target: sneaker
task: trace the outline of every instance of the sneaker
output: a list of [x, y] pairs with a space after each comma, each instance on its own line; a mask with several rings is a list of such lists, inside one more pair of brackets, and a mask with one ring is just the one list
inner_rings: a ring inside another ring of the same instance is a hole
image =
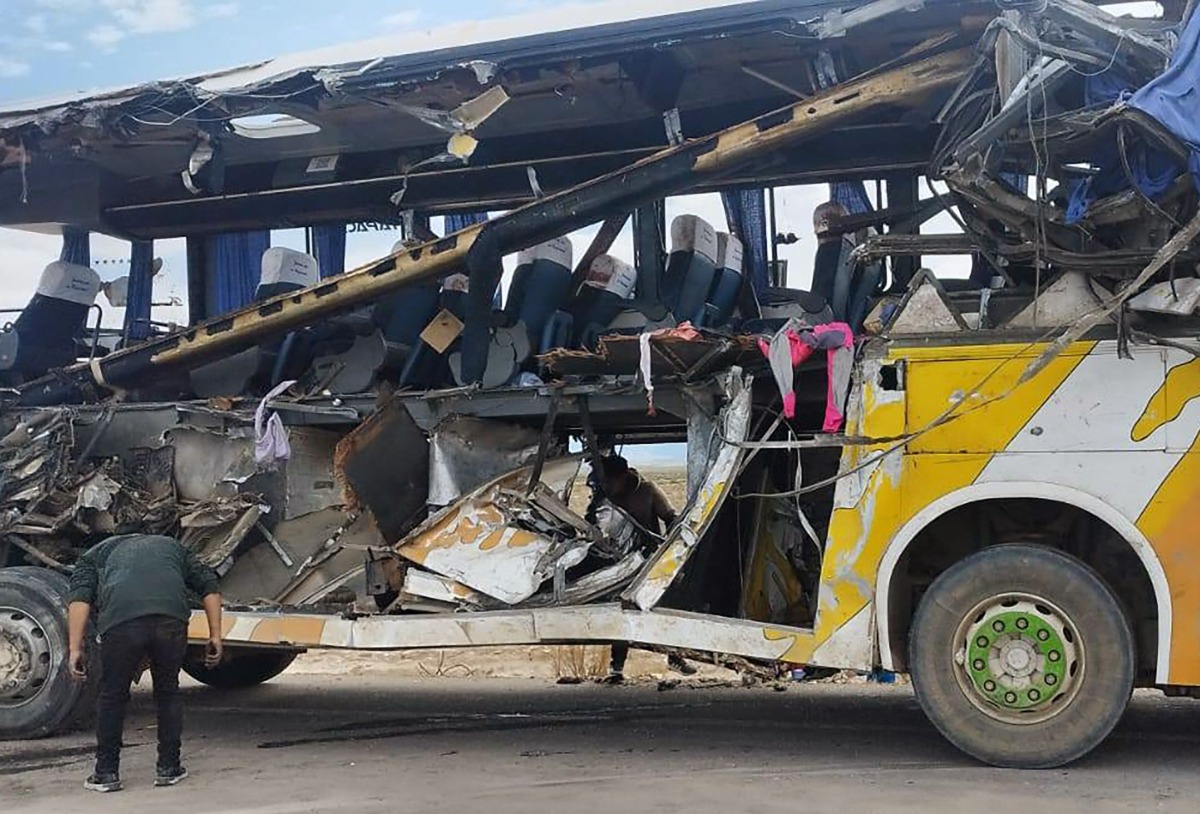
[[668, 668], [672, 671], [679, 673], [685, 676], [690, 676], [697, 673], [697, 668], [681, 657], [676, 655], [670, 655], [668, 658]]
[[603, 685], [614, 686], [623, 684], [625, 680], [623, 673], [614, 671], [598, 681]]
[[122, 790], [122, 783], [117, 773], [95, 773], [85, 780], [84, 785], [85, 789], [102, 793], [114, 792]]
[[188, 775], [188, 771], [182, 765], [168, 768], [157, 768], [156, 775], [154, 786], [158, 787], [164, 787], [173, 786], [183, 781]]

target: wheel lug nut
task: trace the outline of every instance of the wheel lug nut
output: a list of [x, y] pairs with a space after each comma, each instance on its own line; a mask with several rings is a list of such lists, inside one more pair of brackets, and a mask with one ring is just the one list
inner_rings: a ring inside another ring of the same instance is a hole
[[1052, 686], [1056, 684], [1057, 680], [1056, 676], [1052, 674], [1047, 674], [1044, 679], [1046, 684]]
[[1010, 704], [1016, 703], [1018, 699], [1015, 693], [1010, 692], [1005, 695], [1005, 701]]
[[1061, 659], [1061, 654], [1057, 651], [1051, 651], [1047, 654], [1047, 658], [1052, 662], [1057, 662]]
[[985, 648], [989, 646], [989, 639], [985, 636], [980, 636], [976, 641], [977, 646], [981, 648]]
[[1003, 632], [1005, 628], [1005, 623], [1001, 620], [996, 620], [992, 625], [993, 630], [997, 632]]
[[1039, 640], [1044, 641], [1048, 640], [1050, 635], [1048, 631], [1044, 629], [1037, 631], [1037, 636]]
[[996, 689], [996, 684], [992, 681], [989, 680], [984, 683], [984, 689], [988, 692], [994, 692]]
[[984, 670], [986, 666], [985, 662], [981, 659], [976, 659], [973, 663], [974, 669], [979, 671]]
[[1019, 629], [1024, 630], [1028, 628], [1029, 624], [1028, 620], [1022, 617], [1016, 620], [1016, 625]]
[[1031, 701], [1038, 701], [1040, 698], [1040, 694], [1037, 689], [1033, 689], [1029, 691], [1028, 695]]

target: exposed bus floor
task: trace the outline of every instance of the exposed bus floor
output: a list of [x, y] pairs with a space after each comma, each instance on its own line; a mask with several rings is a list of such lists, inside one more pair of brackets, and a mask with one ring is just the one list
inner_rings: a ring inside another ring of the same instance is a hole
[[980, 812], [1047, 809], [1060, 812], [1191, 811], [1200, 797], [1200, 702], [1139, 692], [1117, 732], [1091, 755], [1065, 770], [1019, 773], [982, 767], [944, 742], [921, 714], [908, 686], [791, 684], [784, 694], [767, 689], [717, 688], [657, 692], [653, 682], [618, 687], [553, 685], [543, 680], [414, 679], [372, 675], [319, 676], [290, 673], [253, 690], [227, 694], [189, 684], [184, 690], [189, 721], [184, 756], [192, 777], [173, 791], [153, 790], [153, 708], [147, 687], [135, 691], [123, 769], [126, 793], [83, 800], [82, 780], [90, 767], [86, 733], [39, 742], [0, 742], [0, 809], [35, 814], [76, 810], [84, 801], [94, 814], [162, 806], [204, 814], [289, 814], [313, 811], [393, 812], [446, 810], [614, 812], [655, 811]]

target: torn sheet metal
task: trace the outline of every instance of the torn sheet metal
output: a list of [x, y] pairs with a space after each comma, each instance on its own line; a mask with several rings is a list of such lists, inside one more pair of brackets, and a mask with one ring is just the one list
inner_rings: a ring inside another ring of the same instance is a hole
[[429, 441], [429, 506], [445, 507], [497, 477], [530, 464], [538, 453], [540, 432], [495, 421], [459, 416], [442, 423], [431, 433]]
[[334, 471], [343, 487], [345, 503], [351, 509], [368, 511], [387, 544], [395, 543], [425, 518], [430, 463], [429, 446], [426, 437], [399, 400], [391, 400], [340, 440], [335, 455]]
[[1129, 301], [1129, 309], [1140, 312], [1179, 316], [1187, 316], [1195, 313], [1200, 304], [1200, 278], [1186, 277], [1178, 279], [1160, 282], [1150, 287]]
[[727, 405], [720, 414], [720, 435], [722, 441], [700, 489], [656, 553], [651, 558], [638, 578], [622, 596], [644, 610], [656, 606], [670, 586], [679, 575], [701, 540], [708, 531], [732, 490], [745, 456], [745, 450], [739, 445], [748, 439], [751, 421], [751, 379], [734, 369], [726, 377]]
[[[1066, 272], [1048, 286], [1030, 303], [1003, 326], [1008, 329], [1041, 328], [1070, 325], [1096, 309], [1101, 301], [1097, 289], [1093, 289], [1087, 275], [1077, 272]], [[1108, 292], [1102, 292], [1106, 297]]]
[[617, 592], [633, 579], [645, 563], [645, 558], [640, 551], [633, 551], [617, 562], [588, 574], [572, 582], [566, 583], [560, 589], [534, 596], [521, 606], [525, 607], [574, 606], [600, 600]]
[[[565, 523], [524, 496], [532, 468], [526, 468], [497, 479], [429, 519], [395, 548], [403, 558], [512, 606], [530, 598], [559, 569], [569, 568], [583, 560], [591, 540], [580, 535], [575, 524]], [[551, 491], [555, 482], [574, 481], [581, 460], [572, 457], [546, 463], [542, 483]]]
[[399, 600], [400, 606], [407, 610], [416, 610], [411, 600], [416, 599], [435, 602], [453, 610], [485, 607], [492, 603], [480, 593], [454, 580], [417, 568], [409, 568], [405, 572]]
[[240, 436], [185, 427], [178, 427], [168, 431], [164, 437], [164, 442], [175, 449], [175, 487], [180, 499], [186, 502], [197, 502], [210, 499], [216, 495], [232, 495], [244, 483], [257, 473], [258, 467], [254, 460], [254, 439], [247, 433]]

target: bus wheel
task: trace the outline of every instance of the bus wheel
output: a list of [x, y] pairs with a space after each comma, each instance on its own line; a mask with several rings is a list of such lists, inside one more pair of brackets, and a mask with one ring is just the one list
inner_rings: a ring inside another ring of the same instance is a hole
[[293, 661], [299, 653], [289, 650], [258, 650], [227, 647], [222, 662], [211, 669], [203, 664], [204, 652], [202, 648], [190, 648], [183, 665], [184, 671], [195, 680], [212, 687], [222, 689], [237, 689], [261, 684], [282, 673]]
[[1051, 768], [1071, 762], [1089, 752], [1111, 732], [1124, 712], [1132, 691], [1136, 661], [1134, 643], [1129, 624], [1110, 588], [1086, 564], [1055, 550], [1029, 545], [1002, 545], [983, 550], [954, 565], [935, 581], [920, 602], [909, 636], [909, 662], [917, 698], [928, 717], [946, 738], [968, 754], [992, 765], [1014, 768]]
[[89, 659], [89, 682], [74, 681], [69, 672], [66, 609], [69, 593], [68, 580], [60, 574], [41, 567], [10, 567], [0, 569], [0, 739], [13, 739], [43, 737], [77, 727], [91, 712], [98, 683], [94, 679], [100, 668], [93, 654]]

